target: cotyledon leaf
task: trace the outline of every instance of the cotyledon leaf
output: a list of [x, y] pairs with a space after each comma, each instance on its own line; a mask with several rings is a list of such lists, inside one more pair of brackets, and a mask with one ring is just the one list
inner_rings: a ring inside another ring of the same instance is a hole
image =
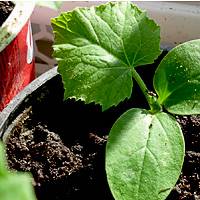
[[162, 61], [158, 67], [155, 74], [154, 81], [154, 86], [157, 93], [159, 97], [158, 100], [169, 112], [176, 114], [185, 115], [196, 114], [200, 114], [200, 39], [198, 39], [181, 44], [176, 47], [170, 51]]
[[182, 167], [184, 156], [184, 141], [181, 129], [179, 125], [173, 117], [167, 114], [162, 112], [151, 115], [148, 111], [141, 109], [131, 109], [120, 117], [113, 126], [110, 132], [106, 148], [106, 170], [108, 182], [115, 200], [164, 200], [168, 195], [175, 184], [180, 174]]
[[8, 173], [6, 176], [0, 177], [0, 199], [3, 200], [36, 200], [36, 195], [35, 197], [34, 190], [32, 184], [32, 177], [30, 174], [24, 173]]
[[5, 152], [3, 144], [0, 142], [0, 176], [4, 176], [7, 172], [7, 165]]
[[8, 171], [6, 157], [4, 148], [2, 142], [0, 142], [0, 199], [3, 200], [36, 200], [36, 195], [35, 197], [34, 190], [32, 184], [32, 178], [31, 174], [24, 172], [12, 172]]
[[94, 102], [102, 105], [103, 111], [108, 108], [131, 96], [132, 88], [132, 68], [136, 66], [151, 63], [157, 58], [160, 53], [160, 28], [155, 22], [147, 17], [146, 12], [142, 11], [133, 4], [129, 2], [117, 2], [113, 3], [108, 3], [97, 7], [83, 8], [79, 8], [69, 12], [63, 13], [52, 20], [52, 25], [55, 37], [54, 50], [54, 56], [58, 61], [58, 72], [62, 75], [65, 91], [65, 98], [71, 98], [82, 99], [87, 103]]

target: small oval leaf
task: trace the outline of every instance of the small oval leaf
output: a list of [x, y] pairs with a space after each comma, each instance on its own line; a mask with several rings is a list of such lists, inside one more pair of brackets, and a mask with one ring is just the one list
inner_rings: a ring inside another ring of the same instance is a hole
[[159, 96], [158, 100], [168, 111], [172, 113], [181, 115], [200, 114], [200, 39], [196, 40], [190, 41], [176, 47], [167, 54], [160, 64], [155, 74], [154, 79], [154, 86], [156, 91]]
[[36, 200], [36, 195], [35, 197], [34, 190], [32, 184], [32, 177], [30, 174], [24, 173], [18, 173], [14, 172], [16, 173], [10, 173], [0, 178], [0, 199], [3, 200]]
[[35, 196], [33, 188], [32, 183], [33, 178], [32, 178], [31, 174], [24, 172], [10, 172], [7, 168], [6, 154], [5, 151], [4, 146], [2, 142], [0, 142], [0, 199], [3, 200], [36, 200], [36, 196]]
[[2, 144], [0, 140], [0, 176], [4, 176], [7, 172], [7, 164], [5, 152], [3, 144]]
[[116, 122], [112, 128], [108, 140], [106, 150], [106, 170], [108, 182], [113, 195], [116, 200], [164, 200], [168, 195], [175, 184], [180, 174], [183, 162], [184, 154], [184, 139], [179, 125], [173, 117], [165, 113], [158, 113], [154, 115], [150, 114], [148, 111], [140, 109], [131, 109], [121, 116]]

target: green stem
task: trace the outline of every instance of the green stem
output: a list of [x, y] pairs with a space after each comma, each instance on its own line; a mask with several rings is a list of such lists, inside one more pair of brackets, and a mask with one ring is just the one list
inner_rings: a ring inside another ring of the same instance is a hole
[[152, 93], [150, 92], [144, 82], [141, 78], [140, 76], [134, 68], [132, 69], [133, 71], [133, 77], [139, 86], [147, 101], [151, 110], [149, 110], [153, 113], [154, 113], [158, 112], [162, 110], [161, 106], [158, 102], [156, 97], [150, 94]]

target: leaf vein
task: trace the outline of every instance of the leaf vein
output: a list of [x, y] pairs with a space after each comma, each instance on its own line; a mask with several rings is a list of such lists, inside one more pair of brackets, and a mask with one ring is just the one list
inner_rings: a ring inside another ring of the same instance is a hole
[[[181, 88], [185, 85], [188, 84], [188, 80], [187, 80], [185, 81], [181, 84], [175, 88], [170, 92], [169, 93], [165, 98], [166, 99], [163, 99], [161, 103], [163, 104], [171, 95], [174, 95], [172, 94]], [[192, 79], [189, 81], [193, 82], [191, 81], [196, 81], [200, 82], [200, 80], [198, 80], [200, 77], [200, 75], [198, 74], [195, 76], [193, 76], [189, 79]]]
[[[146, 157], [146, 152], [150, 137], [150, 128], [149, 129], [149, 132], [146, 134], [148, 134], [148, 138], [147, 138], [145, 146], [144, 155], [142, 161], [142, 166], [141, 171], [139, 177], [139, 183], [137, 193], [137, 199], [138, 199], [142, 185], [141, 186], [141, 181], [144, 168], [144, 164]], [[149, 126], [149, 128], [151, 124], [152, 124], [153, 119], [151, 116], [151, 121], [149, 125]]]

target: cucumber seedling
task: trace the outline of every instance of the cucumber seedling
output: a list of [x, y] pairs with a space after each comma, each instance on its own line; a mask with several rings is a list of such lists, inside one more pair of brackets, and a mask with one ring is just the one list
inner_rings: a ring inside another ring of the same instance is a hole
[[167, 197], [180, 175], [184, 158], [185, 148], [183, 134], [179, 125], [173, 115], [185, 115], [200, 114], [200, 40], [193, 40], [177, 46], [168, 53], [160, 63], [153, 78], [154, 96], [149, 90], [137, 71], [137, 67], [152, 63], [160, 54], [160, 28], [146, 13], [130, 2], [116, 2], [88, 8], [78, 8], [72, 11], [64, 13], [51, 20], [55, 36], [54, 55], [58, 62], [58, 70], [62, 77], [65, 90], [65, 99], [72, 98], [89, 103], [94, 102], [101, 105], [104, 111], [126, 99], [131, 97], [133, 85], [136, 81], [149, 105], [149, 110], [138, 108], [133, 108], [125, 112], [115, 123], [110, 131], [106, 149], [106, 172], [109, 186], [113, 195], [116, 200], [162, 200]]

